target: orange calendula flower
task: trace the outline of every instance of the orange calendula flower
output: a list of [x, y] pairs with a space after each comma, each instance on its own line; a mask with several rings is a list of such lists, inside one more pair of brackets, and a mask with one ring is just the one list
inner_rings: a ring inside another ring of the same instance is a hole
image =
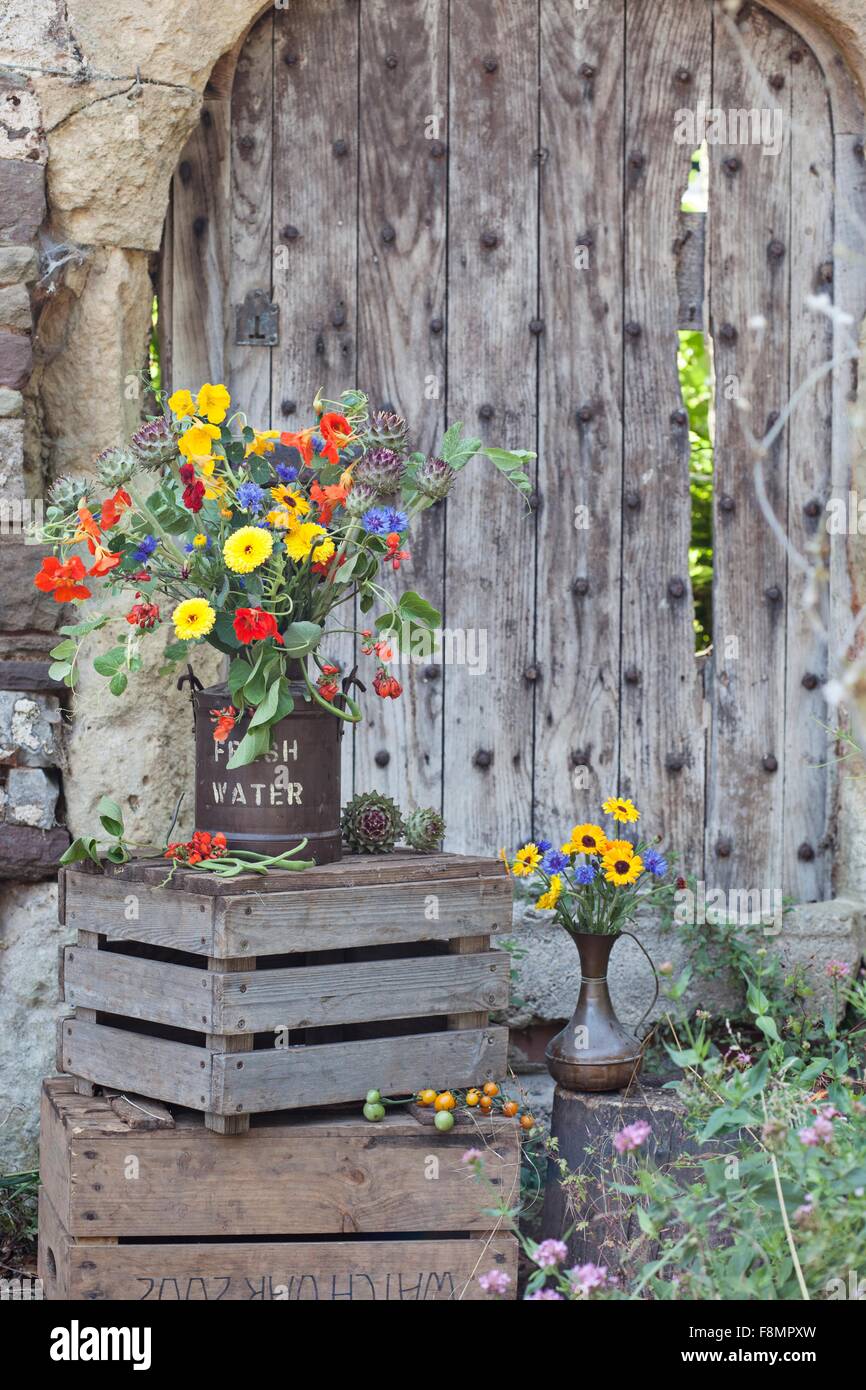
[[75, 556], [63, 563], [56, 556], [47, 556], [43, 560], [41, 569], [34, 578], [34, 585], [43, 592], [52, 593], [56, 602], [63, 603], [74, 600], [85, 599], [91, 597], [91, 590], [80, 582], [85, 576], [85, 566], [79, 557]]

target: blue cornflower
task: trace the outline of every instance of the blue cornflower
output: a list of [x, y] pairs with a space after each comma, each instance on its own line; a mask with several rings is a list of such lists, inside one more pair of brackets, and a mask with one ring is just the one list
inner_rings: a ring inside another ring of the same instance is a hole
[[649, 872], [655, 876], [662, 876], [668, 871], [668, 865], [664, 856], [658, 851], [654, 849], [647, 849], [642, 856], [644, 866]]
[[151, 535], [147, 535], [142, 539], [134, 553], [133, 557], [137, 563], [144, 563], [148, 561], [156, 549], [159, 543], [157, 538]]
[[253, 481], [248, 481], [237, 487], [236, 498], [241, 507], [245, 510], [257, 513], [261, 508], [264, 496], [263, 489]]
[[313, 452], [317, 455], [321, 455], [325, 448], [325, 442], [322, 436], [315, 434], [311, 437], [310, 441]]
[[[569, 860], [568, 856], [558, 850], [550, 848], [545, 854], [541, 866], [544, 871], [549, 874], [559, 873], [566, 869], [569, 864]], [[536, 842], [539, 849], [542, 848], [541, 842]]]
[[293, 482], [298, 478], [298, 468], [292, 465], [278, 464], [275, 471], [280, 481], [286, 484]]
[[574, 874], [575, 880], [578, 884], [586, 886], [592, 883], [597, 875], [597, 871], [594, 865], [588, 864], [577, 867]]
[[544, 839], [538, 839], [534, 842], [537, 848], [544, 853], [552, 848], [552, 842]]
[[383, 510], [387, 528], [387, 533], [399, 533], [406, 530], [408, 526], [408, 518], [406, 513], [394, 508], [387, 508]]
[[387, 520], [388, 510], [381, 508], [371, 508], [362, 515], [362, 525], [367, 532], [376, 535], [387, 535], [392, 528], [388, 525]]

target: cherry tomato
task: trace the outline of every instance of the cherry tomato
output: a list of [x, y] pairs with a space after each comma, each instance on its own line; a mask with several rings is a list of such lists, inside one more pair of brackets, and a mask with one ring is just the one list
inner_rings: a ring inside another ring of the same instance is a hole
[[499, 1087], [495, 1082], [489, 1081], [484, 1084], [483, 1089], [484, 1094], [489, 1097], [494, 1097], [499, 1094]]
[[417, 1100], [419, 1105], [424, 1106], [430, 1106], [434, 1104], [437, 1094], [435, 1090], [431, 1088], [426, 1088], [418, 1092]]
[[480, 1091], [476, 1088], [472, 1088], [466, 1092], [466, 1104], [471, 1107], [477, 1106], [481, 1097]]
[[534, 1118], [529, 1114], [525, 1114], [520, 1117], [519, 1123], [524, 1130], [528, 1131], [534, 1128], [535, 1124]]
[[435, 1127], [439, 1130], [444, 1132], [449, 1130], [454, 1126], [455, 1120], [453, 1114], [446, 1110], [441, 1110], [436, 1115], [434, 1121]]
[[479, 1102], [479, 1108], [486, 1113], [488, 1113], [492, 1110], [493, 1102], [493, 1098], [487, 1095], [482, 1095]]
[[511, 1100], [504, 1102], [502, 1109], [504, 1115], [508, 1117], [513, 1117], [518, 1114], [519, 1106], [517, 1102]]
[[452, 1111], [456, 1106], [456, 1100], [450, 1091], [445, 1091], [437, 1095], [434, 1105], [434, 1109], [438, 1112], [443, 1112]]

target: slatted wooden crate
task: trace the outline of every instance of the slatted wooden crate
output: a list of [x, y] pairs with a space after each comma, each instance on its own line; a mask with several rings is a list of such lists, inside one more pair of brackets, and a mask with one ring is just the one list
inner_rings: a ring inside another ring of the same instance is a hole
[[501, 1229], [491, 1230], [490, 1195], [460, 1161], [469, 1143], [485, 1151], [487, 1174], [509, 1207], [517, 1202], [520, 1132], [513, 1120], [479, 1120], [471, 1130], [434, 1133], [401, 1112], [375, 1125], [348, 1115], [282, 1116], [266, 1123], [257, 1119], [243, 1143], [209, 1131], [198, 1114], [178, 1112], [168, 1128], [136, 1130], [102, 1097], [82, 1097], [66, 1077], [46, 1081], [43, 1086], [38, 1268], [48, 1300], [426, 1300], [482, 1297], [476, 1277], [494, 1267], [506, 1271], [516, 1286], [516, 1239]]
[[78, 929], [78, 942], [64, 951], [64, 995], [77, 1012], [59, 1027], [58, 1065], [85, 1091], [98, 1083], [203, 1111], [208, 1125], [225, 1133], [246, 1130], [249, 1114], [358, 1100], [373, 1086], [397, 1095], [426, 1084], [457, 1087], [502, 1077], [506, 1067], [507, 1030], [488, 1023], [488, 1012], [507, 1003], [509, 963], [506, 953], [490, 950], [490, 934], [510, 922], [511, 887], [498, 861], [456, 855], [399, 853], [386, 856], [361, 856], [306, 871], [220, 881], [193, 870], [178, 870], [168, 885], [166, 861], [140, 861], [99, 874], [76, 869], [63, 871], [60, 918]]

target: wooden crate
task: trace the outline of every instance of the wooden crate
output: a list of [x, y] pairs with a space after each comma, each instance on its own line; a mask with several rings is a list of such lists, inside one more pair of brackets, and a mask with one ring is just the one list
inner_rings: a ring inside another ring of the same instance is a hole
[[251, 875], [224, 883], [192, 870], [178, 870], [168, 885], [166, 861], [140, 861], [100, 875], [76, 869], [62, 873], [60, 919], [78, 929], [78, 943], [64, 951], [64, 997], [77, 1011], [59, 1027], [58, 1066], [87, 1090], [95, 1084], [126, 1090], [205, 1112], [207, 1125], [222, 1132], [244, 1132], [251, 1114], [358, 1100], [371, 1086], [396, 1095], [426, 1084], [458, 1087], [504, 1076], [508, 1031], [488, 1023], [488, 1012], [508, 1003], [509, 957], [490, 948], [490, 934], [510, 923], [511, 887], [498, 861], [454, 855], [398, 853], [379, 857], [361, 856], [296, 874]]
[[485, 1151], [487, 1174], [508, 1206], [517, 1204], [521, 1134], [514, 1121], [482, 1119], [469, 1130], [434, 1133], [401, 1112], [375, 1126], [348, 1115], [283, 1116], [255, 1123], [242, 1143], [208, 1130], [199, 1114], [178, 1112], [168, 1128], [136, 1129], [104, 1097], [81, 1097], [66, 1077], [46, 1081], [43, 1086], [38, 1270], [48, 1300], [410, 1300], [480, 1298], [477, 1275], [496, 1267], [508, 1273], [516, 1286], [517, 1245], [513, 1234], [491, 1227], [491, 1196], [460, 1160], [468, 1145]]

